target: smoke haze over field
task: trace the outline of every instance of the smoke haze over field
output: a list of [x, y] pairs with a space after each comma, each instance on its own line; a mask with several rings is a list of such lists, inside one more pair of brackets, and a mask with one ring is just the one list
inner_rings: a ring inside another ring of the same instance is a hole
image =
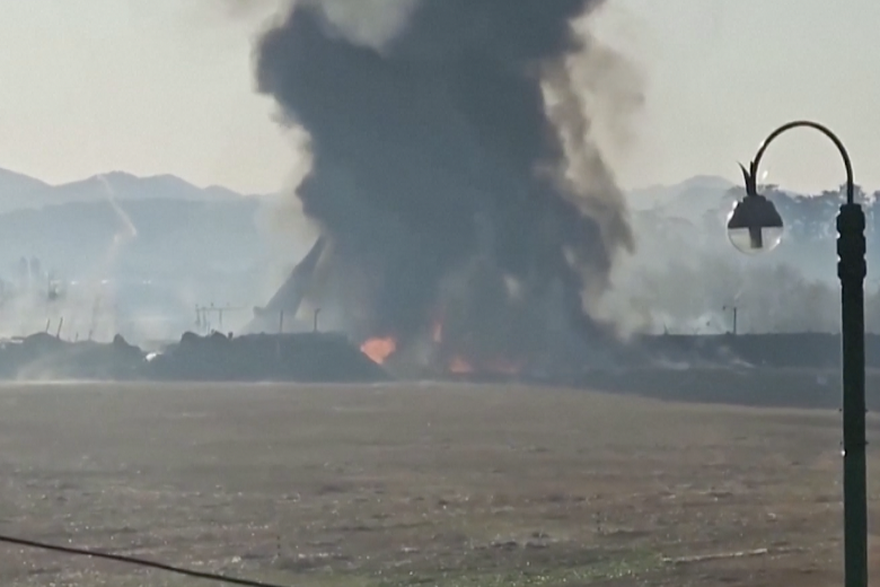
[[[840, 332], [840, 288], [837, 270], [835, 219], [844, 196], [842, 190], [830, 190], [819, 194], [805, 195], [786, 192], [771, 184], [759, 190], [774, 202], [786, 225], [781, 245], [769, 253], [754, 256], [741, 254], [727, 240], [726, 218], [734, 203], [745, 195], [743, 189], [713, 177], [696, 177], [674, 187], [664, 196], [665, 188], [629, 195], [634, 208], [632, 223], [638, 246], [637, 252], [614, 266], [614, 294], [603, 299], [603, 311], [619, 325], [635, 331], [687, 333], [718, 333], [733, 329], [733, 307], [737, 308], [739, 333], [811, 332]], [[857, 198], [866, 202], [868, 262], [872, 268], [876, 260], [875, 240], [880, 225], [875, 197], [862, 194]], [[880, 330], [880, 295], [877, 280], [866, 280], [866, 325], [871, 332]]]
[[611, 266], [619, 253], [633, 248], [625, 200], [592, 136], [583, 93], [601, 94], [603, 87], [581, 88], [573, 84], [576, 63], [597, 54], [604, 78], [613, 79], [613, 68], [624, 65], [587, 33], [575, 34], [574, 22], [596, 10], [603, 2], [585, 0], [299, 0], [264, 34], [257, 48], [257, 87], [278, 101], [285, 123], [307, 130], [313, 166], [296, 191], [304, 211], [334, 242], [323, 267], [329, 285], [320, 295], [342, 310], [346, 327], [363, 336], [392, 335], [404, 341], [425, 335], [436, 319], [443, 319], [443, 341], [468, 348], [469, 355], [525, 352], [577, 324], [607, 288]]

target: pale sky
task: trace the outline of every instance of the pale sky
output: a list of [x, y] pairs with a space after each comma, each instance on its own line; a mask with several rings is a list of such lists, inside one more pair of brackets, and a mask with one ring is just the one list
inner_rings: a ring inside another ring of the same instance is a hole
[[[261, 20], [253, 16], [231, 18], [222, 0], [0, 0], [0, 166], [54, 183], [80, 179], [103, 171], [122, 170], [141, 175], [173, 173], [199, 185], [221, 184], [247, 193], [276, 190], [287, 181], [296, 162], [291, 142], [272, 120], [272, 102], [253, 93], [251, 46]], [[676, 182], [695, 174], [720, 174], [737, 180], [736, 161], [750, 159], [760, 141], [779, 124], [805, 116], [827, 124], [840, 135], [852, 155], [857, 181], [872, 189], [880, 188], [880, 59], [880, 1], [871, 0], [610, 0], [600, 31], [640, 62], [647, 78], [645, 111], [637, 118], [633, 145], [612, 159], [623, 185], [631, 186]], [[778, 141], [765, 159], [770, 181], [795, 189], [830, 189], [843, 181], [842, 166], [832, 146], [804, 129]]]

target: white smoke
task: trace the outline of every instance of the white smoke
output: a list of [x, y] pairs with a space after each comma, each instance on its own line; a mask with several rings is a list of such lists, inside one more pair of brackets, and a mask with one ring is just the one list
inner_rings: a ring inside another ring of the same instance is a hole
[[373, 48], [380, 51], [405, 28], [418, 5], [419, 0], [299, 0], [303, 4], [314, 4], [320, 9], [332, 31], [353, 43]]

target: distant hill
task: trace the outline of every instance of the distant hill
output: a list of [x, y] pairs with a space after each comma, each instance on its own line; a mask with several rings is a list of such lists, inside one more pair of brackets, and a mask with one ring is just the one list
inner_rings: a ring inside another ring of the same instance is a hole
[[0, 214], [25, 209], [36, 209], [45, 206], [81, 202], [95, 202], [113, 199], [121, 202], [152, 199], [166, 199], [209, 202], [236, 200], [245, 196], [221, 186], [198, 187], [172, 175], [141, 177], [118, 171], [93, 176], [82, 180], [64, 184], [50, 185], [35, 178], [0, 168]]
[[193, 185], [178, 177], [171, 175], [162, 175], [147, 177], [139, 177], [121, 172], [113, 172], [74, 182], [53, 187], [55, 203], [75, 202], [103, 200], [112, 197], [122, 201], [153, 199], [170, 199], [190, 201], [212, 201], [241, 199], [242, 195], [229, 189], [217, 186], [202, 188]]
[[636, 211], [651, 210], [661, 210], [670, 215], [682, 217], [692, 216], [691, 209], [699, 209], [698, 216], [707, 209], [717, 205], [720, 196], [735, 186], [724, 178], [713, 176], [696, 176], [677, 184], [654, 186], [632, 190], [629, 194], [628, 200], [632, 209]]
[[[315, 236], [290, 234], [307, 228], [283, 220], [289, 209], [280, 195], [246, 196], [222, 187], [201, 188], [172, 175], [139, 177], [119, 171], [56, 186], [0, 168], [0, 280], [16, 281], [20, 258], [38, 257], [44, 272], [52, 271], [61, 279], [108, 279], [161, 283], [178, 292], [185, 292], [187, 301], [264, 305]], [[662, 274], [669, 263], [698, 265], [703, 258], [741, 260], [726, 239], [725, 216], [741, 193], [736, 185], [721, 177], [695, 176], [678, 184], [633, 190], [628, 194], [637, 246], [633, 268]], [[786, 223], [786, 234], [778, 250], [751, 264], [786, 263], [808, 277], [835, 282], [834, 217], [840, 202], [840, 194], [832, 191], [810, 196], [790, 193], [768, 186], [765, 193], [775, 202]], [[871, 267], [880, 264], [876, 239], [880, 217], [868, 206], [868, 260]], [[661, 290], [667, 286], [661, 281], [651, 287]]]
[[[51, 275], [62, 282], [79, 283], [107, 280], [122, 288], [144, 288], [139, 284], [147, 284], [168, 299], [163, 304], [192, 312], [192, 303], [230, 302], [242, 305], [264, 303], [274, 291], [273, 281], [282, 282], [289, 251], [291, 267], [298, 252], [267, 218], [276, 218], [283, 199], [278, 195], [244, 195], [220, 186], [199, 187], [173, 175], [141, 177], [122, 172], [112, 172], [61, 185], [49, 185], [43, 181], [0, 168], [0, 281], [17, 285], [21, 282], [19, 263], [22, 258], [38, 259], [45, 280]], [[130, 297], [135, 303], [141, 292], [132, 290]]]
[[6, 195], [15, 196], [18, 194], [25, 194], [49, 189], [52, 187], [37, 179], [28, 176], [4, 169], [0, 168], [0, 198]]
[[[120, 212], [133, 214], [132, 220], [139, 233], [136, 249], [149, 239], [150, 245], [171, 254], [168, 247], [180, 237], [181, 257], [192, 258], [209, 243], [224, 250], [226, 244], [256, 237], [254, 214], [259, 206], [274, 207], [282, 202], [278, 194], [250, 197], [220, 186], [199, 187], [173, 175], [142, 177], [116, 171], [65, 184], [53, 185], [0, 167], [0, 264], [10, 255], [28, 255], [48, 249], [99, 249], [120, 230]], [[700, 175], [673, 185], [655, 186], [632, 190], [627, 196], [639, 237], [642, 233], [678, 235], [692, 245], [723, 241], [725, 217], [740, 194], [736, 185], [721, 177]], [[764, 192], [775, 201], [786, 221], [787, 240], [803, 245], [835, 238], [833, 219], [840, 201], [837, 191], [810, 196], [790, 193], [769, 185]], [[880, 220], [869, 207], [868, 212], [869, 233], [876, 232], [876, 225]], [[122, 207], [114, 211], [113, 201]]]
[[[649, 220], [653, 222], [674, 220], [678, 226], [681, 222], [712, 231], [719, 225], [723, 228], [726, 217], [735, 203], [743, 194], [740, 187], [723, 178], [711, 176], [696, 176], [678, 184], [667, 186], [655, 186], [633, 190], [628, 196], [628, 201], [635, 217]], [[825, 191], [820, 194], [799, 194], [781, 189], [774, 185], [762, 186], [760, 191], [774, 202], [782, 215], [786, 226], [787, 239], [803, 243], [836, 238], [834, 219], [843, 200], [843, 191]], [[866, 213], [868, 220], [867, 233], [875, 233], [880, 217], [875, 216], [873, 204], [880, 198], [880, 193], [868, 194], [859, 189], [857, 199], [866, 205]]]
[[97, 270], [101, 262], [112, 263], [115, 270], [137, 272], [140, 264], [142, 273], [165, 274], [181, 271], [198, 274], [200, 267], [205, 269], [218, 265], [234, 267], [246, 264], [259, 256], [260, 240], [254, 220], [258, 205], [257, 199], [239, 198], [234, 200], [200, 201], [176, 200], [168, 198], [120, 201], [115, 208], [104, 202], [75, 201], [36, 209], [23, 209], [0, 214], [0, 259], [5, 258], [7, 265], [21, 256], [38, 256], [51, 267], [71, 275]]
[[[722, 178], [707, 176], [697, 176], [672, 186], [656, 186], [632, 191], [628, 196], [637, 248], [630, 275], [653, 274], [656, 282], [652, 287], [672, 289], [665, 281], [701, 280], [718, 283], [732, 275], [730, 267], [722, 271], [720, 263], [731, 263], [742, 282], [772, 267], [786, 266], [788, 286], [803, 287], [803, 280], [825, 283], [833, 292], [837, 289], [835, 219], [843, 199], [843, 190], [830, 190], [815, 194], [799, 194], [770, 185], [760, 187], [760, 192], [773, 201], [783, 219], [785, 228], [782, 243], [770, 254], [747, 258], [735, 251], [727, 239], [726, 218], [736, 202], [744, 196], [742, 188]], [[880, 231], [880, 216], [875, 205], [880, 193], [868, 194], [859, 189], [856, 198], [865, 205], [866, 221], [867, 261], [870, 268], [880, 264], [880, 248], [876, 237]], [[778, 301], [786, 296], [782, 276], [765, 283], [763, 294]], [[713, 293], [709, 285], [694, 288], [708, 290], [700, 295], [708, 299], [717, 297], [710, 307], [728, 304], [722, 287]], [[729, 286], [731, 299], [737, 297], [743, 286]], [[877, 284], [869, 279], [869, 287], [875, 289]]]

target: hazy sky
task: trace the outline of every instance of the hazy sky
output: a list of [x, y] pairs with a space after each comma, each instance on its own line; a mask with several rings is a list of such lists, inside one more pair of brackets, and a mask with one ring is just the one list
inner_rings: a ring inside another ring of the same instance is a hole
[[[289, 142], [272, 120], [272, 103], [252, 92], [251, 45], [261, 21], [254, 14], [230, 18], [227, 3], [220, 0], [0, 0], [0, 166], [57, 183], [115, 169], [140, 174], [174, 173], [200, 185], [216, 183], [247, 192], [277, 190], [290, 175], [294, 155]], [[852, 154], [857, 181], [872, 189], [880, 186], [880, 109], [874, 105], [880, 90], [880, 2], [873, 0], [611, 0], [600, 31], [640, 62], [646, 76], [647, 105], [637, 121], [634, 144], [613, 159], [623, 184], [630, 186], [674, 182], [695, 174], [720, 174], [736, 179], [736, 161], [748, 159], [770, 129], [793, 118], [808, 117], [824, 122], [840, 134]], [[844, 171], [832, 146], [805, 129], [779, 141], [766, 159], [769, 180], [796, 189], [831, 188], [842, 181]]]

